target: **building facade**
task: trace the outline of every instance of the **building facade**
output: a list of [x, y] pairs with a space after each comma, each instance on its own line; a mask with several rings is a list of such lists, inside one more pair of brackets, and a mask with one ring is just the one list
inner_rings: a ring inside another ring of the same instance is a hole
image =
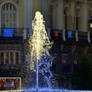
[[21, 89], [22, 78], [20, 74], [21, 72], [21, 67], [24, 60], [24, 53], [23, 49], [24, 50], [23, 44], [24, 45], [23, 41], [24, 27], [24, 1], [22, 0], [0, 0], [0, 90], [9, 90], [13, 89], [14, 90], [19, 89], [17, 90]]
[[[29, 24], [32, 24], [32, 21], [29, 20], [31, 20], [35, 17], [34, 16], [35, 11], [41, 11], [43, 15], [45, 22], [46, 29], [48, 33], [49, 38], [53, 41], [54, 41], [53, 48], [53, 54], [56, 58], [54, 61], [54, 67], [53, 69], [56, 74], [62, 74], [69, 78], [73, 76], [71, 76], [72, 72], [73, 72], [77, 70], [79, 65], [80, 65], [83, 54], [86, 54], [90, 58], [92, 55], [92, 50], [91, 46], [92, 42], [92, 31], [91, 33], [92, 27], [92, 16], [92, 1], [90, 0], [39, 0], [39, 2], [36, 0], [29, 0], [28, 2], [24, 3], [26, 7], [24, 9], [26, 13], [24, 13], [25, 15], [24, 19], [25, 27], [31, 28], [30, 29], [30, 34], [32, 34], [32, 26]], [[31, 4], [33, 5], [29, 5], [29, 3]], [[30, 8], [30, 9], [28, 8], [29, 6]], [[29, 17], [26, 17], [27, 16]]]
[[92, 1], [90, 0], [46, 0], [48, 1], [43, 0], [43, 2], [42, 6], [44, 6], [44, 8], [42, 8], [42, 13], [43, 11], [44, 18], [46, 22], [46, 27], [48, 32], [48, 34], [50, 30], [50, 34], [52, 41], [54, 41], [53, 52], [56, 58], [56, 60], [54, 62], [54, 69], [56, 74], [62, 74], [69, 78], [70, 78], [73, 72], [77, 70], [81, 62], [81, 59], [84, 54], [90, 57], [88, 58], [91, 58], [92, 54], [92, 46], [91, 48], [92, 42], [92, 25], [91, 27], [92, 21], [91, 22], [92, 18]]
[[0, 90], [18, 90], [23, 89], [26, 84], [26, 78], [25, 74], [26, 68], [25, 71], [23, 69], [25, 68], [24, 63], [25, 65], [25, 57], [24, 53], [25, 47], [24, 49], [25, 42], [25, 38], [26, 40], [27, 35], [32, 35], [32, 20], [34, 16], [35, 11], [39, 9], [40, 10], [42, 10], [42, 1], [39, 1], [39, 5], [36, 0], [0, 0]]
[[37, 11], [41, 11], [43, 15], [45, 22], [46, 27], [50, 40], [54, 41], [53, 48], [52, 53], [53, 51], [53, 56], [57, 57], [54, 61], [54, 72], [57, 74], [64, 74], [69, 77], [70, 77], [72, 72], [77, 69], [78, 65], [79, 65], [81, 60], [81, 56], [82, 56], [84, 52], [86, 55], [92, 56], [92, 47], [91, 49], [92, 41], [92, 31], [91, 33], [92, 27], [92, 16], [92, 1], [90, 0], [38, 0], [0, 0], [0, 80], [1, 84], [0, 86], [0, 90], [8, 89], [6, 84], [4, 87], [4, 83], [13, 82], [14, 86], [16, 81], [19, 86], [20, 87], [10, 88], [13, 89], [22, 89], [24, 85], [23, 84], [23, 76], [21, 76], [21, 72], [23, 68], [22, 66], [23, 66], [25, 60], [24, 49], [24, 42], [26, 38], [27, 35], [32, 35], [32, 21], [34, 17], [35, 12]]

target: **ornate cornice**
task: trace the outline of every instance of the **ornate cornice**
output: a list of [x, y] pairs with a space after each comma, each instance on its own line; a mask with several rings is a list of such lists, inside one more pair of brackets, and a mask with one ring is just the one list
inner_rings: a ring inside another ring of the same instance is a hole
[[19, 2], [19, 0], [0, 0], [0, 4], [4, 2], [15, 2], [17, 5]]

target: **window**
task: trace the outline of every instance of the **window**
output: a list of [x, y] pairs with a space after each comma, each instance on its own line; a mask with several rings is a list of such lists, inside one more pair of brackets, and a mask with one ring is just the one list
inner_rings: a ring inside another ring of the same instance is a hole
[[10, 53], [10, 64], [14, 64], [15, 63], [14, 60], [14, 56], [13, 58], [14, 55], [13, 54], [15, 53], [11, 52]]
[[4, 52], [4, 60], [5, 62], [3, 63], [8, 64], [9, 62], [9, 52]]
[[68, 54], [62, 54], [62, 72], [65, 73], [71, 73], [71, 66], [70, 61], [69, 63], [67, 56], [68, 58]]
[[67, 54], [62, 54], [62, 64], [66, 64], [67, 62]]
[[72, 18], [70, 14], [70, 12], [68, 8], [65, 8], [64, 13], [64, 18], [65, 26], [65, 30], [70, 30], [71, 28], [71, 22]]
[[67, 15], [66, 10], [64, 10], [64, 14], [65, 26], [65, 30], [67, 30]]
[[4, 53], [2, 52], [0, 52], [0, 64], [3, 64], [4, 62]]
[[80, 30], [80, 9], [76, 9], [76, 17], [75, 18], [76, 22], [75, 20], [76, 24], [75, 22], [76, 26], [76, 30]]
[[16, 60], [15, 59], [17, 65], [19, 62], [19, 53], [17, 51], [15, 55], [17, 57], [15, 58]]
[[18, 51], [0, 51], [0, 64], [20, 64], [20, 52]]
[[9, 3], [7, 3], [3, 5], [1, 11], [1, 25], [2, 27], [15, 28], [16, 26], [16, 18], [17, 20], [16, 16], [17, 12], [16, 14], [16, 8], [13, 4]]

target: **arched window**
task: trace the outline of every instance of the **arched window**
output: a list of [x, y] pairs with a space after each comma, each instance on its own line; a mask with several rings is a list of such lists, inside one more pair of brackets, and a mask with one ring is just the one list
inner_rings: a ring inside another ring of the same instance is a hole
[[16, 14], [17, 16], [16, 9], [15, 5], [14, 5], [10, 3], [7, 3], [3, 5], [1, 9], [1, 27], [15, 28], [16, 26], [16, 22], [17, 18]]

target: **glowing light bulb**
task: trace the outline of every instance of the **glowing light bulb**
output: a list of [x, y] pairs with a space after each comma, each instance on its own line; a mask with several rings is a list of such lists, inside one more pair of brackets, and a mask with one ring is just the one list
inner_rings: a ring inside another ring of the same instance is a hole
[[92, 23], [90, 23], [90, 28], [92, 28]]

